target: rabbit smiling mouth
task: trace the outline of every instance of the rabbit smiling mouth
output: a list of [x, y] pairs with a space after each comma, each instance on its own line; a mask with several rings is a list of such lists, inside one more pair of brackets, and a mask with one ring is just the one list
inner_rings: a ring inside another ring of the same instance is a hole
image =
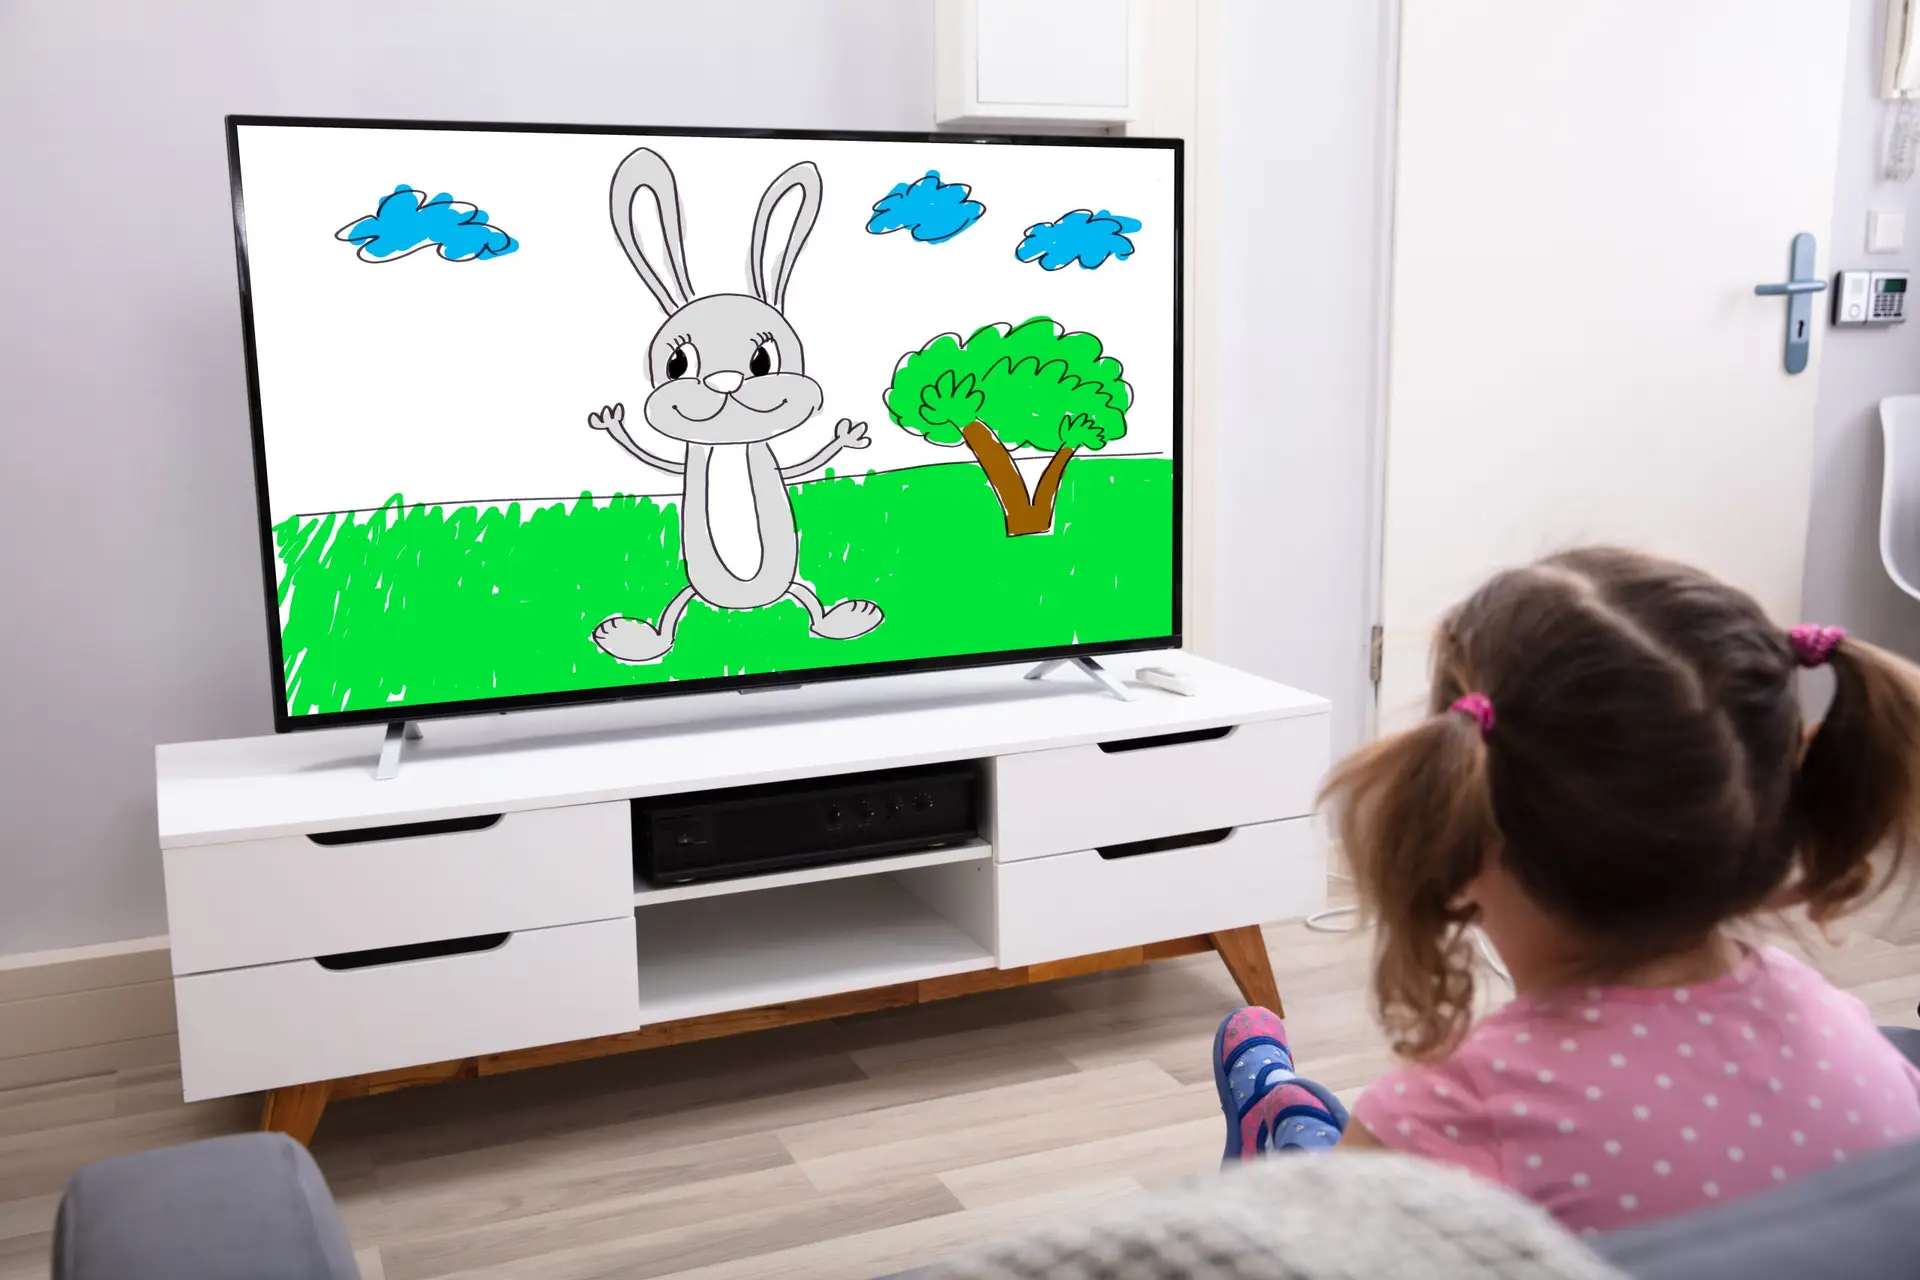
[[784, 398], [776, 404], [766, 409], [757, 409], [738, 400], [730, 394], [723, 396], [721, 405], [713, 413], [700, 418], [687, 414], [677, 405], [670, 406], [675, 414], [688, 422], [703, 423], [711, 421], [726, 410], [729, 401], [751, 412], [762, 415], [774, 413], [788, 404], [790, 399]]

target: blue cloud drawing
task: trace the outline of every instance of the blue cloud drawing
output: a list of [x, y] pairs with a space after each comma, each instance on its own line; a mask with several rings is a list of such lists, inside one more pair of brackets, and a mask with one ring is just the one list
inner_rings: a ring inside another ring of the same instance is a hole
[[942, 182], [938, 172], [930, 170], [920, 180], [895, 185], [875, 206], [865, 229], [872, 234], [881, 235], [904, 229], [910, 231], [913, 241], [934, 244], [942, 243], [958, 235], [981, 217], [986, 210], [984, 204], [970, 198], [970, 189], [966, 184]]
[[1139, 231], [1142, 225], [1138, 220], [1110, 213], [1104, 209], [1097, 212], [1082, 210], [1070, 212], [1051, 223], [1040, 223], [1029, 227], [1014, 254], [1022, 263], [1037, 260], [1046, 271], [1060, 270], [1076, 260], [1083, 269], [1096, 269], [1110, 258], [1125, 261], [1135, 249], [1127, 235]]
[[357, 245], [357, 256], [363, 261], [375, 263], [395, 261], [431, 246], [443, 260], [461, 262], [496, 258], [514, 252], [520, 243], [502, 229], [489, 224], [487, 213], [468, 203], [457, 201], [444, 192], [428, 199], [423, 191], [402, 184], [379, 202], [375, 213], [355, 220], [335, 233], [337, 239]]

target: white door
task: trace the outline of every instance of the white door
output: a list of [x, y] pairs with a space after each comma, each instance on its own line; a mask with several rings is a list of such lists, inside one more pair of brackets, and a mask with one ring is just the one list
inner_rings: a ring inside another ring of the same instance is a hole
[[1403, 0], [1383, 547], [1381, 727], [1400, 725], [1424, 708], [1430, 631], [1446, 609], [1496, 569], [1584, 541], [1622, 542], [1690, 560], [1751, 590], [1782, 623], [1797, 621], [1810, 486], [1819, 346], [1827, 295], [1813, 299], [1813, 361], [1796, 377], [1783, 369], [1786, 301], [1754, 296], [1755, 284], [1786, 279], [1790, 239], [1803, 230], [1819, 238], [1818, 272], [1825, 273], [1849, 4], [1831, 0]]

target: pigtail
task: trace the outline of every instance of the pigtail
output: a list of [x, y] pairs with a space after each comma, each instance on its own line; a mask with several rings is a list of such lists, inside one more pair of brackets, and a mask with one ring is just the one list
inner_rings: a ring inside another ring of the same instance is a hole
[[1451, 712], [1436, 714], [1414, 728], [1373, 743], [1342, 762], [1324, 785], [1319, 800], [1332, 817], [1348, 857], [1364, 914], [1378, 925], [1374, 977], [1376, 1009], [1397, 1053], [1418, 1060], [1443, 1056], [1461, 1040], [1472, 1017], [1474, 992], [1472, 951], [1463, 929], [1474, 913], [1459, 903], [1459, 896], [1493, 850], [1498, 839], [1487, 779], [1487, 745], [1474, 715]]
[[[1920, 830], [1920, 686], [1916, 686], [1914, 668], [1887, 652], [1834, 631], [1821, 656], [1834, 672], [1835, 686], [1829, 709], [1807, 744], [1798, 775], [1800, 824], [1799, 875], [1793, 896], [1807, 905], [1812, 920], [1824, 926], [1893, 880]], [[1886, 874], [1876, 887], [1871, 858], [1884, 847], [1888, 852]], [[1800, 636], [1794, 646], [1808, 660]]]

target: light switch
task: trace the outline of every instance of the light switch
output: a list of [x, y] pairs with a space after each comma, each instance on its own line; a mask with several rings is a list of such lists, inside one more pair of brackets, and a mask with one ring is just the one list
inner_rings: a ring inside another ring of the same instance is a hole
[[1903, 247], [1906, 216], [1904, 212], [1874, 210], [1869, 212], [1867, 240], [1867, 251], [1877, 253], [1890, 253], [1899, 251]]

